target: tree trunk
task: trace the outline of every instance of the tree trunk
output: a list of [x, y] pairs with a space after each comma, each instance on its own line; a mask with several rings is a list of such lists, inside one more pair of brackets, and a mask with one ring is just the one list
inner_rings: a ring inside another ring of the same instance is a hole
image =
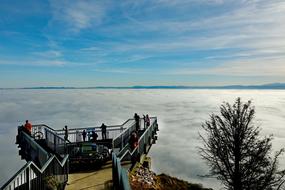
[[240, 145], [239, 133], [237, 130], [237, 134], [235, 136], [235, 140], [234, 140], [235, 145], [234, 152], [235, 161], [234, 176], [233, 184], [234, 186], [234, 190], [242, 190], [241, 178], [240, 167], [241, 154]]

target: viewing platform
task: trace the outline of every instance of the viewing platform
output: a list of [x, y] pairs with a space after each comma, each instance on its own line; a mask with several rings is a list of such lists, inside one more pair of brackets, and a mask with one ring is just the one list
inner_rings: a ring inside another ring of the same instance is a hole
[[[41, 189], [45, 190], [54, 189], [66, 190], [77, 189], [130, 189], [128, 173], [148, 152], [157, 139], [158, 126], [156, 117], [150, 117], [150, 122], [148, 127], [142, 118], [139, 121], [139, 129], [137, 123], [134, 119], [129, 119], [121, 125], [107, 126], [106, 134], [106, 138], [102, 139], [102, 127], [96, 127], [78, 128], [68, 129], [68, 133], [64, 129], [60, 130], [55, 129], [43, 124], [37, 125], [33, 125], [31, 135], [27, 134], [21, 127], [18, 127], [18, 134], [16, 140], [16, 145], [18, 143], [20, 159], [24, 159], [28, 162], [12, 177], [1, 187], [1, 190], [25, 190], [37, 190]], [[134, 147], [131, 135], [135, 132], [138, 136]], [[94, 138], [94, 132], [98, 134], [98, 139]], [[84, 129], [86, 133], [86, 139], [83, 134]]]

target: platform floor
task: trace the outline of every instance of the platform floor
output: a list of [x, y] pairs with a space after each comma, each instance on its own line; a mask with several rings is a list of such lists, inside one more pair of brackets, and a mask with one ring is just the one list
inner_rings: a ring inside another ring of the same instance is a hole
[[69, 174], [69, 179], [67, 185], [65, 189], [68, 190], [94, 190], [92, 189], [101, 190], [107, 190], [112, 189], [112, 163], [109, 164], [105, 165], [100, 169], [101, 170], [76, 173]]

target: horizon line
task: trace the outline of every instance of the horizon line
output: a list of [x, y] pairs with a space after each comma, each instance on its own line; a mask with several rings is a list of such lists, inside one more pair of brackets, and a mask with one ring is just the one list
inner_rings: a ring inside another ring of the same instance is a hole
[[2, 88], [0, 87], [1, 90], [6, 89], [35, 89], [250, 89], [254, 88], [261, 89], [285, 89], [285, 83], [267, 83], [269, 84], [251, 85], [215, 85], [211, 86], [203, 85], [155, 85], [143, 85], [123, 86], [81, 86], [77, 87], [73, 86], [44, 86], [24, 87], [20, 87]]

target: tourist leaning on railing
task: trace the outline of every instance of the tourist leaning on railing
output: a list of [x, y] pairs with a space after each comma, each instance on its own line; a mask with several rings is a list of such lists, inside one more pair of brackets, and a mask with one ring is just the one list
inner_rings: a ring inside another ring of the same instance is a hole
[[27, 119], [26, 122], [23, 129], [24, 129], [25, 132], [31, 136], [32, 130], [32, 125]]
[[102, 133], [102, 137], [103, 141], [105, 139], [107, 139], [106, 132], [107, 132], [107, 128], [106, 130], [107, 126], [103, 123], [102, 122], [101, 129]]
[[131, 150], [135, 149], [138, 145], [138, 137], [136, 132], [133, 132], [131, 135], [129, 142], [131, 149]]
[[66, 125], [63, 129], [64, 131], [64, 140], [67, 141], [68, 139], [68, 129]]
[[82, 133], [83, 140], [85, 143], [86, 139], [86, 135], [87, 135], [85, 128]]
[[134, 116], [136, 127], [136, 131], [139, 131], [140, 127], [140, 116], [136, 113], [135, 112]]

